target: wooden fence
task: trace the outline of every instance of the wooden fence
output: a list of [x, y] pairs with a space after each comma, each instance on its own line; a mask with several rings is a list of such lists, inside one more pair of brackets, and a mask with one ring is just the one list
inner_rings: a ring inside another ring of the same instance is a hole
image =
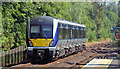
[[27, 46], [22, 46], [15, 48], [8, 51], [7, 51], [0, 53], [0, 67], [3, 67], [16, 64], [20, 63], [26, 60], [27, 58]]

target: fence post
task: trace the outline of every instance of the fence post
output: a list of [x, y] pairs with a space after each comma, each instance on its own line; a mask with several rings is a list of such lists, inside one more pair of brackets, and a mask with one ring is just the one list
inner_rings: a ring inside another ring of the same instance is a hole
[[15, 53], [15, 49], [13, 49], [13, 64], [15, 64], [15, 58], [16, 60], [15, 56], [16, 58]]
[[16, 54], [16, 60], [15, 64], [17, 64], [18, 57], [17, 53], [18, 55], [17, 50], [17, 48], [15, 48]]
[[20, 47], [18, 47], [18, 63], [20, 63]]
[[24, 46], [22, 46], [23, 56], [23, 60], [21, 61], [24, 61]]
[[26, 53], [27, 55], [26, 51], [26, 48], [27, 47], [23, 46], [23, 49], [24, 53], [23, 51], [24, 55], [24, 61], [27, 57]]
[[3, 54], [2, 58], [3, 62], [2, 61], [3, 68], [5, 65], [5, 52], [1, 53]]
[[20, 55], [20, 60], [22, 63], [22, 47], [21, 45], [20, 50], [21, 50]]
[[6, 51], [6, 67], [8, 64], [8, 51]]
[[24, 46], [25, 56], [25, 60], [27, 57], [27, 48], [26, 50], [27, 46]]
[[13, 48], [11, 51], [11, 63], [12, 65], [14, 60], [12, 59], [14, 59], [13, 56]]
[[5, 67], [6, 65], [6, 50], [5, 52]]
[[8, 52], [8, 65], [10, 65], [10, 49]]
[[21, 60], [20, 55], [21, 57], [20, 50], [21, 45], [19, 48], [19, 64], [21, 62], [20, 60], [20, 58]]
[[23, 47], [22, 45], [22, 62], [24, 58], [24, 56], [23, 51], [24, 53]]
[[20, 62], [22, 62], [22, 45], [20, 48]]
[[8, 55], [10, 55], [9, 64], [11, 64], [11, 51], [13, 50], [10, 50], [10, 54]]
[[7, 65], [9, 65], [10, 55], [9, 57], [10, 52], [9, 51], [11, 50], [7, 51]]

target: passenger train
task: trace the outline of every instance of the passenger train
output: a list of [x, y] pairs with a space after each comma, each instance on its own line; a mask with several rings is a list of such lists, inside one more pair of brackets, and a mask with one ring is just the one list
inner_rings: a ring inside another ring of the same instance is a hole
[[75, 52], [81, 51], [85, 49], [86, 35], [86, 27], [87, 26], [83, 25], [73, 22], [69, 21], [55, 18], [48, 16], [38, 16], [28, 20], [26, 29], [26, 40], [28, 48], [28, 55], [34, 60], [38, 58], [40, 59], [44, 59], [48, 58], [55, 59], [63, 56], [67, 56]]

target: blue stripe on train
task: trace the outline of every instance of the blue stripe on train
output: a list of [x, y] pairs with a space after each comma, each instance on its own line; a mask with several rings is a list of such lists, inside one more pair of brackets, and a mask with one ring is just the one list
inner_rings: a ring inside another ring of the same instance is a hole
[[58, 27], [57, 27], [54, 38], [53, 37], [54, 42], [53, 47], [55, 47], [58, 41], [58, 37], [57, 39], [58, 35]]

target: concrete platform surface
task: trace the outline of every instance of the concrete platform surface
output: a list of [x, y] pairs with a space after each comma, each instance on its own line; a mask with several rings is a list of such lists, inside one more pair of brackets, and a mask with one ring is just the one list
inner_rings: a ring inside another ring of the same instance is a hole
[[92, 68], [97, 69], [105, 69], [109, 68], [107, 69], [112, 68], [120, 68], [120, 60], [118, 59], [98, 59], [96, 58], [94, 59], [88, 63], [84, 66], [81, 68], [84, 69], [88, 68], [86, 69], [90, 68], [89, 69], [91, 68], [94, 69]]

